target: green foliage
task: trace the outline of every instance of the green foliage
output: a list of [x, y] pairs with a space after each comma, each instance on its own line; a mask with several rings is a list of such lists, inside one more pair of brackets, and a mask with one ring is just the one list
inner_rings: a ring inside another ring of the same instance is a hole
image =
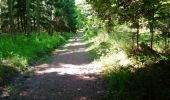
[[[155, 33], [160, 32], [164, 35], [165, 41], [164, 45], [169, 46], [168, 43], [169, 37], [170, 19], [169, 20], [170, 12], [169, 14], [170, 5], [169, 7], [170, 3], [169, 0], [149, 0], [151, 1], [145, 0], [116, 0], [118, 1], [112, 0], [107, 0], [107, 2], [104, 1], [106, 0], [87, 0], [88, 3], [91, 4], [93, 10], [97, 13], [96, 16], [100, 18], [106, 25], [105, 25], [108, 29], [109, 32], [116, 24], [123, 24], [125, 23], [132, 28], [136, 28], [135, 33], [136, 40], [132, 41], [137, 44], [136, 48], [138, 49], [140, 33], [141, 30], [139, 29], [141, 28], [145, 30], [144, 27], [148, 29], [150, 29], [146, 31], [151, 34], [147, 34], [150, 36], [148, 40], [148, 41], [150, 41], [150, 49], [155, 49], [154, 45], [153, 47], [154, 43], [155, 45], [154, 38]], [[133, 35], [132, 39], [134, 37]]]
[[[10, 65], [20, 67], [19, 69], [23, 69], [27, 67], [29, 63], [31, 63], [37, 59], [38, 57], [43, 55], [44, 54], [48, 53], [48, 51], [49, 51], [55, 47], [56, 47], [64, 43], [65, 39], [66, 38], [61, 35], [57, 35], [57, 34], [53, 36], [49, 36], [48, 34], [44, 33], [42, 33], [38, 38], [37, 40], [35, 35], [34, 35], [30, 37], [30, 39], [22, 35], [18, 35], [15, 40], [7, 36], [0, 37], [1, 38], [0, 42], [1, 40], [0, 48], [4, 48], [0, 51], [4, 53], [2, 53], [2, 57], [6, 59], [9, 63]], [[63, 33], [66, 34], [68, 33]], [[67, 37], [68, 39], [68, 36]]]
[[87, 20], [87, 16], [83, 11], [82, 9], [84, 9], [79, 6], [78, 6], [76, 10], [77, 16], [77, 27], [78, 29], [82, 29], [85, 28], [88, 21]]
[[[146, 100], [149, 98], [153, 98], [153, 94], [154, 95], [154, 99], [164, 99], [168, 100], [170, 98], [168, 95], [168, 91], [170, 88], [168, 84], [170, 76], [168, 70], [169, 72], [169, 67], [168, 67], [170, 64], [167, 55], [166, 56], [159, 53], [151, 49], [150, 48], [147, 44], [148, 43], [149, 35], [147, 34], [141, 34], [141, 37], [138, 39], [143, 42], [139, 45], [140, 49], [137, 51], [131, 48], [133, 47], [131, 36], [132, 32], [112, 32], [109, 34], [103, 30], [97, 31], [97, 35], [94, 35], [93, 31], [90, 32], [95, 36], [89, 38], [88, 40], [92, 42], [93, 42], [91, 46], [90, 44], [89, 50], [90, 56], [94, 57], [95, 60], [99, 61], [102, 65], [104, 70], [103, 71], [103, 77], [106, 82], [108, 91], [107, 100]], [[154, 38], [157, 38], [159, 35], [155, 35]], [[157, 47], [161, 47], [160, 43]], [[167, 84], [164, 87], [163, 84]], [[162, 40], [161, 36], [160, 39], [161, 40]], [[156, 39], [154, 40], [156, 43]], [[162, 77], [165, 76], [166, 78]]]
[[59, 16], [58, 17], [62, 16], [62, 11], [57, 9], [55, 12], [55, 16]]
[[69, 39], [71, 37], [75, 35], [71, 33], [70, 34], [68, 33], [61, 33], [61, 34], [65, 39]]
[[[28, 33], [31, 34], [31, 32], [35, 32], [36, 31], [39, 35], [39, 33], [42, 29], [43, 31], [45, 30], [49, 32], [49, 34], [53, 33], [53, 31], [62, 32], [69, 32], [74, 30], [74, 32], [76, 31], [77, 21], [77, 16], [78, 16], [76, 11], [75, 0], [29, 0], [24, 0], [26, 1], [20, 0], [4, 0], [0, 2], [1, 10], [1, 17], [0, 15], [1, 21], [0, 26], [2, 26], [0, 30], [4, 33], [11, 33], [12, 35], [16, 35], [12, 33], [21, 32], [22, 32], [28, 35]], [[30, 32], [26, 32], [28, 31], [28, 28]], [[60, 27], [61, 25], [62, 22], [62, 27]]]
[[70, 29], [70, 31], [75, 32], [76, 32], [77, 28], [77, 16], [78, 16], [76, 11], [75, 0], [63, 0], [64, 8], [63, 8], [66, 13], [65, 13], [68, 23], [68, 25]]
[[[116, 69], [115, 70], [114, 65], [112, 70], [109, 70], [109, 74], [107, 71], [104, 77], [108, 84], [110, 93], [108, 99], [109, 97], [109, 100], [115, 99], [120, 100], [142, 100], [150, 98], [155, 99], [163, 99], [167, 100], [170, 98], [168, 94], [170, 92], [168, 92], [170, 87], [168, 85], [169, 81], [169, 62], [167, 61], [160, 61], [159, 63], [155, 63], [142, 68], [122, 68]], [[154, 98], [153, 96], [154, 94]]]
[[95, 46], [91, 45], [91, 48], [88, 50], [90, 58], [93, 60], [96, 59], [98, 59], [102, 56], [108, 55], [107, 54], [109, 51], [108, 46], [111, 45], [105, 42], [101, 42], [99, 45]]
[[91, 29], [90, 29], [87, 31], [86, 32], [84, 36], [84, 40], [88, 41], [90, 39], [96, 36], [97, 34], [97, 30]]
[[11, 78], [9, 77], [16, 76], [14, 75], [18, 73], [15, 71], [25, 71], [28, 67], [28, 65], [36, 61], [40, 57], [49, 53], [55, 48], [62, 44], [71, 36], [70, 33], [61, 33], [63, 34], [56, 33], [55, 35], [51, 36], [50, 36], [46, 33], [41, 33], [39, 37], [37, 39], [36, 35], [33, 35], [29, 38], [23, 35], [18, 35], [17, 34], [16, 39], [12, 39], [9, 35], [4, 35], [0, 37], [0, 45], [1, 59], [3, 63], [2, 64], [4, 65], [11, 66], [13, 67], [5, 67], [1, 65], [0, 68], [0, 74], [1, 80], [5, 81], [9, 79]]
[[130, 33], [117, 32], [113, 32], [109, 34], [107, 34], [106, 30], [102, 29], [101, 29], [97, 31], [95, 30], [91, 31], [85, 34], [85, 40], [88, 40], [93, 42], [95, 44], [91, 45], [91, 46], [89, 50], [91, 56], [92, 54], [95, 59], [98, 59], [103, 56], [108, 56], [106, 55], [114, 54], [115, 52], [115, 54], [123, 50], [123, 51], [127, 52], [131, 52], [132, 51], [131, 46], [132, 48], [132, 44], [130, 40], [129, 39], [129, 35]]

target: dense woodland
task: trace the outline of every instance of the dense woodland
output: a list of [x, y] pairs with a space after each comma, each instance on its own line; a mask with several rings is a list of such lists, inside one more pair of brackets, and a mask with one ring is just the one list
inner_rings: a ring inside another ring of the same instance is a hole
[[133, 28], [136, 29], [136, 40], [137, 48], [139, 45], [139, 38], [140, 34], [139, 33], [142, 33], [144, 29], [140, 32], [140, 28], [145, 28], [145, 27], [149, 29], [150, 39], [150, 47], [153, 48], [154, 36], [156, 34], [158, 34], [165, 38], [165, 46], [168, 46], [169, 41], [169, 37], [170, 21], [169, 16], [170, 18], [170, 11], [169, 13], [170, 7], [170, 1], [168, 0], [149, 0], [151, 1], [145, 0], [124, 0], [116, 1], [108, 0], [107, 2], [103, 0], [88, 0], [89, 3], [92, 4], [93, 9], [96, 11], [96, 15], [100, 17], [102, 20], [107, 21], [107, 27], [110, 32], [110, 29], [115, 26], [116, 23], [120, 24], [127, 23]]
[[31, 64], [36, 61], [39, 57], [48, 53], [54, 48], [62, 44], [70, 37], [72, 33], [75, 33], [80, 24], [77, 20], [78, 12], [79, 12], [75, 5], [75, 1], [73, 0], [25, 0], [27, 1], [21, 0], [0, 0], [0, 67], [0, 83], [1, 85], [6, 84], [6, 82], [11, 79], [10, 78], [18, 73], [26, 70], [28, 65]]
[[91, 59], [102, 64], [103, 68], [102, 76], [107, 86], [107, 91], [105, 94], [106, 100], [169, 100], [170, 98], [170, 44], [170, 0], [82, 0], [82, 2], [76, 5], [74, 0], [4, 0], [0, 0], [0, 67], [0, 85], [3, 86], [9, 83], [10, 79], [18, 73], [22, 73], [28, 70], [28, 66], [32, 64], [40, 58], [48, 54], [61, 44], [65, 43], [66, 40], [79, 30], [83, 31], [84, 40], [88, 45], [88, 52]]
[[166, 100], [170, 99], [169, 95], [170, 77], [169, 71], [170, 61], [170, 0], [106, 0], [87, 0], [87, 4], [89, 4], [89, 9], [91, 9], [91, 12], [86, 12], [87, 15], [91, 14], [88, 20], [90, 21], [87, 25], [88, 29], [87, 33], [85, 37], [88, 41], [89, 38], [91, 41], [91, 37], [95, 38], [89, 50], [93, 58], [98, 60], [103, 63], [104, 69], [104, 78], [107, 84], [109, 93], [108, 94], [108, 100]]
[[31, 35], [31, 32], [36, 32], [37, 34], [40, 33], [41, 30], [45, 30], [50, 34], [51, 34], [55, 31], [60, 32], [74, 32], [76, 29], [76, 17], [77, 15], [75, 13], [76, 7], [75, 9], [74, 1], [70, 0], [56, 0], [58, 1], [52, 0], [46, 0], [40, 1], [36, 0], [28, 0], [24, 1], [20, 0], [1, 0], [1, 33], [11, 33], [11, 35], [14, 35], [19, 32], [20, 33], [24, 33], [28, 35]]

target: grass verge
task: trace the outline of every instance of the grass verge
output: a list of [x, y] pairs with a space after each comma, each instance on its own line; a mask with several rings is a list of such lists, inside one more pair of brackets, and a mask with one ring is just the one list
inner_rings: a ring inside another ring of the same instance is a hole
[[36, 61], [41, 57], [44, 55], [48, 54], [55, 48], [63, 44], [71, 35], [70, 33], [57, 33], [52, 36], [50, 36], [46, 33], [41, 33], [39, 37], [37, 39], [35, 34], [34, 33], [31, 37], [27, 37], [21, 34], [17, 35], [15, 39], [12, 39], [10, 35], [1, 35], [0, 38], [0, 85], [4, 85], [8, 83], [11, 79], [14, 76], [21, 72], [25, 71], [29, 68], [28, 66]]

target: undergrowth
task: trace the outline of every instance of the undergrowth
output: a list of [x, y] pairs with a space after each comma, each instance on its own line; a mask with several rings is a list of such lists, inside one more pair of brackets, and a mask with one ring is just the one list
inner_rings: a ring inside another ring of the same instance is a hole
[[97, 34], [98, 35], [90, 35], [93, 33], [88, 33], [85, 35], [85, 39], [92, 45], [89, 45], [88, 52], [89, 52], [91, 57], [96, 61], [101, 63], [103, 67], [103, 77], [106, 82], [108, 88], [108, 92], [106, 100], [169, 100], [170, 98], [169, 94], [170, 92], [170, 73], [169, 75], [170, 67], [170, 61], [168, 55], [169, 54], [162, 54], [160, 49], [162, 45], [157, 45], [163, 43], [157, 43], [153, 46], [155, 46], [155, 51], [150, 51], [149, 46], [147, 46], [147, 40], [148, 36], [144, 34], [140, 37], [140, 41], [144, 42], [146, 44], [142, 46], [140, 45], [143, 51], [138, 52], [132, 47], [134, 47], [132, 41], [129, 37], [131, 33], [125, 32], [113, 32], [109, 34], [104, 30], [99, 30]]
[[0, 38], [0, 84], [2, 85], [7, 83], [12, 77], [16, 75], [20, 72], [22, 72], [28, 69], [28, 65], [33, 63], [38, 60], [42, 56], [47, 54], [55, 48], [64, 43], [71, 35], [70, 33], [56, 33], [55, 35], [51, 36], [50, 36], [46, 33], [41, 33], [39, 37], [37, 39], [35, 34], [34, 33], [31, 37], [27, 37], [21, 34], [17, 35], [15, 39], [11, 38], [11, 36], [7, 35], [1, 35]]

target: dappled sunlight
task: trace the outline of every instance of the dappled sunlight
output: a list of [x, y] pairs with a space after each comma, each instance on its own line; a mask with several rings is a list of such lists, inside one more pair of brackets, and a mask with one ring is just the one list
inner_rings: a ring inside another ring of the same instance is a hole
[[77, 42], [73, 44], [68, 44], [63, 47], [76, 46], [86, 45], [88, 43], [83, 43], [80, 41], [81, 42]]
[[76, 42], [78, 43], [71, 44], [71, 46], [75, 46], [86, 45], [86, 43]]
[[48, 68], [49, 66], [49, 64], [44, 64], [36, 66], [38, 68]]
[[[101, 73], [101, 65], [98, 63], [91, 63], [88, 59], [86, 48], [86, 44], [88, 43], [81, 42], [84, 40], [80, 38], [75, 39], [68, 40], [73, 42], [71, 45], [71, 43], [70, 43], [63, 46], [62, 48], [55, 51], [56, 52], [56, 56], [53, 57], [55, 57], [54, 61], [52, 61], [53, 63], [48, 64], [44, 64], [37, 66], [38, 70], [36, 71], [37, 75], [41, 75], [45, 74], [56, 73], [59, 75], [83, 75], [93, 74], [97, 74]], [[92, 77], [84, 76], [80, 78], [82, 78], [83, 79], [88, 79]], [[76, 41], [74, 42], [72, 41]]]
[[53, 52], [65, 52], [69, 49], [57, 49]]
[[78, 39], [74, 38], [76, 39], [70, 39], [69, 42], [73, 42], [74, 43], [69, 43], [64, 45], [63, 48], [67, 48], [75, 46], [75, 47], [78, 46], [87, 45], [87, 43], [83, 42], [82, 43], [83, 39], [76, 38]]
[[[97, 82], [97, 77], [96, 77], [93, 75], [68, 75], [70, 74], [61, 75], [54, 72], [53, 73], [39, 74], [34, 77], [35, 78], [30, 78], [25, 84], [23, 88], [23, 90], [18, 93], [18, 97], [23, 99], [23, 98], [27, 100], [40, 100], [38, 99], [45, 100], [53, 100], [54, 98], [57, 100], [101, 100], [96, 98], [101, 98], [101, 95], [99, 94], [103, 93], [103, 89], [96, 86], [97, 85], [103, 85], [98, 83]], [[16, 100], [18, 100], [17, 98]]]
[[46, 66], [50, 66], [45, 64], [39, 66], [44, 66], [44, 69], [45, 70], [39, 70], [35, 73], [40, 74], [54, 73], [55, 72], [60, 75], [66, 75], [64, 74], [73, 75], [80, 75], [93, 74], [97, 74], [98, 72], [98, 75], [101, 71], [102, 70], [98, 67], [100, 66], [94, 67], [98, 64], [87, 64], [77, 65], [69, 64], [59, 63], [58, 65], [60, 66], [56, 67], [58, 66], [54, 67], [45, 67]]
[[20, 92], [15, 94], [18, 95], [13, 97], [21, 98], [25, 98], [29, 100], [35, 99], [50, 100], [55, 100], [53, 99], [62, 100], [98, 100], [98, 98], [101, 98], [101, 94], [104, 92], [103, 85], [102, 81], [98, 81], [102, 70], [100, 65], [96, 63], [92, 63], [89, 59], [88, 52], [87, 54], [86, 48], [86, 44], [85, 42], [84, 44], [82, 39], [78, 39], [75, 42], [71, 40], [73, 42], [66, 45], [55, 51], [54, 52], [52, 58], [48, 63], [43, 63], [34, 66], [35, 70], [34, 77], [32, 77], [28, 78], [24, 84]]
[[81, 4], [85, 2], [85, 0], [75, 0], [76, 5]]
[[126, 65], [131, 64], [131, 62], [127, 56], [127, 54], [123, 51], [121, 51], [115, 55], [116, 59], [117, 60], [121, 61], [119, 62], [121, 66], [128, 66]]
[[74, 53], [80, 53], [86, 50], [85, 48], [81, 48], [78, 50], [73, 50], [75, 51], [71, 50], [70, 50], [66, 52], [65, 51], [63, 52], [59, 52], [61, 53], [57, 55], [66, 55]]
[[108, 55], [108, 56], [101, 57], [99, 63], [101, 63], [101, 65], [108, 65], [113, 64], [123, 66], [132, 65], [132, 61], [128, 58], [126, 53], [124, 51], [120, 51], [120, 52]]
[[84, 76], [79, 76], [79, 79], [84, 80], [96, 80], [97, 78], [93, 76], [88, 76], [82, 75]]

